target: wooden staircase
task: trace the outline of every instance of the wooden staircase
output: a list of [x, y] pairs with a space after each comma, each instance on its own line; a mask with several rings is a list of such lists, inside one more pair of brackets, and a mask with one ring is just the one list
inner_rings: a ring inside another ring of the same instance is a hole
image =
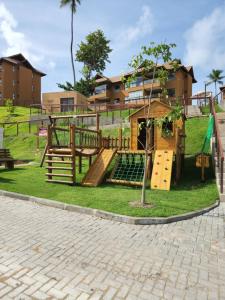
[[59, 183], [73, 185], [75, 184], [75, 156], [72, 151], [73, 150], [68, 148], [64, 149], [59, 149], [49, 149], [46, 155], [47, 159], [46, 161], [45, 161], [47, 165], [46, 167], [47, 171], [46, 175], [47, 177], [46, 181], [52, 183]]

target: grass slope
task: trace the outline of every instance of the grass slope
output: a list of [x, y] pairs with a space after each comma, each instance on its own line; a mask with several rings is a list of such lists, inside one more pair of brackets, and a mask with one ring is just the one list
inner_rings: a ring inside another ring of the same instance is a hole
[[[11, 115], [7, 112], [7, 108], [3, 106], [1, 106], [0, 109], [0, 122], [12, 122], [21, 121], [25, 121], [29, 120], [30, 116], [30, 109], [25, 107], [23, 107], [15, 106], [15, 110], [13, 114]], [[33, 110], [34, 112], [34, 109]]]

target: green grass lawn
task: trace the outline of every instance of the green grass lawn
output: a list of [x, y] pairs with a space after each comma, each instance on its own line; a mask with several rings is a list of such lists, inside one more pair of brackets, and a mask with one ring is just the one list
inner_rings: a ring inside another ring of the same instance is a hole
[[185, 123], [186, 136], [185, 145], [185, 153], [188, 155], [194, 155], [200, 152], [203, 145], [205, 136], [207, 131], [209, 117], [201, 117], [199, 118], [195, 117], [197, 118], [192, 118], [188, 119]]
[[[201, 110], [202, 114], [209, 114], [210, 112], [210, 108], [208, 104], [207, 106], [205, 106], [201, 107]], [[215, 104], [215, 110], [217, 113], [225, 111], [217, 104]]]
[[[129, 202], [140, 200], [141, 191], [140, 188], [120, 186], [111, 184], [104, 184], [95, 188], [82, 187], [79, 183], [87, 170], [85, 160], [83, 174], [77, 176], [78, 184], [73, 187], [65, 185], [51, 184], [45, 182], [45, 169], [38, 166], [17, 167], [14, 171], [0, 170], [0, 189], [46, 198], [87, 207], [95, 208], [131, 216], [157, 216], [165, 217], [184, 213], [202, 208], [213, 204], [218, 197], [218, 194], [212, 170], [207, 170], [207, 177], [208, 179], [206, 183], [200, 183], [200, 170], [195, 167], [195, 162], [194, 155], [200, 152], [207, 129], [208, 117], [202, 118], [194, 118], [186, 120], [186, 151], [185, 170], [181, 181], [177, 187], [173, 183], [170, 191], [153, 191], [147, 188], [147, 202], [153, 204], [153, 208], [137, 208], [129, 206]], [[40, 158], [46, 142], [46, 138], [40, 138], [40, 151], [35, 150], [37, 141], [34, 134], [28, 134], [25, 130], [20, 133], [19, 138], [12, 134], [5, 137], [5, 147], [9, 148], [16, 159], [33, 160], [40, 163]], [[103, 136], [118, 136], [118, 129], [103, 129]], [[129, 129], [124, 129], [124, 136], [129, 136]]]
[[[79, 184], [76, 186], [71, 186], [45, 183], [45, 170], [37, 166], [19, 167], [12, 171], [0, 170], [0, 189], [45, 198], [52, 199], [63, 202], [88, 207], [99, 209], [125, 215], [134, 216], [147, 216], [164, 217], [181, 214], [191, 211], [197, 210], [213, 204], [218, 197], [218, 194], [213, 175], [211, 170], [207, 170], [207, 177], [208, 179], [206, 183], [200, 183], [200, 170], [195, 168], [194, 163], [194, 157], [187, 157], [185, 164], [185, 171], [182, 179], [179, 185], [175, 186], [172, 183], [171, 191], [159, 191], [147, 189], [147, 202], [153, 204], [153, 208], [134, 208], [129, 205], [130, 202], [140, 200], [141, 191], [140, 188], [127, 187], [110, 184], [104, 184], [95, 188], [83, 187]], [[88, 168], [84, 168], [84, 173], [78, 176], [77, 181], [80, 182]]]

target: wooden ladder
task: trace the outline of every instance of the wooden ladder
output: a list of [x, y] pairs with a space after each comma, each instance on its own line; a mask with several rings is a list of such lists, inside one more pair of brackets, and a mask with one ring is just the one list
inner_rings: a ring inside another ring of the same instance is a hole
[[52, 183], [59, 183], [73, 185], [75, 184], [75, 155], [73, 155], [72, 150], [72, 149], [67, 148], [65, 149], [48, 149], [48, 151], [46, 155], [47, 160], [45, 161], [47, 165], [46, 167], [47, 171], [46, 175], [47, 177], [46, 181]]

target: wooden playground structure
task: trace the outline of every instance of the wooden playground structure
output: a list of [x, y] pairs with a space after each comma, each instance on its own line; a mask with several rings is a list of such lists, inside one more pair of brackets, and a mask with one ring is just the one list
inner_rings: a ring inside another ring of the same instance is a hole
[[[166, 104], [158, 101], [152, 101], [149, 113], [147, 105], [143, 107], [130, 116], [130, 139], [122, 138], [122, 130], [119, 130], [119, 136], [116, 145], [112, 143], [111, 137], [103, 137], [99, 125], [99, 114], [90, 115], [96, 117], [96, 130], [78, 127], [73, 124], [68, 124], [68, 127], [61, 127], [56, 125], [57, 117], [52, 117], [52, 123], [48, 127], [48, 133], [45, 157], [46, 169], [47, 182], [61, 183], [74, 185], [76, 182], [76, 172], [82, 173], [82, 158], [85, 157], [89, 159], [89, 169], [81, 182], [83, 186], [97, 186], [101, 184], [109, 167], [114, 159], [115, 163], [110, 176], [107, 181], [112, 183], [141, 186], [144, 172], [144, 163], [146, 151], [143, 145], [148, 145], [148, 155], [149, 159], [148, 170], [148, 176], [151, 188], [156, 189], [169, 190], [172, 176], [173, 162], [175, 162], [174, 173], [174, 181], [178, 182], [181, 175], [185, 144], [185, 117], [173, 122], [168, 122], [157, 127], [155, 121], [148, 131], [145, 124], [147, 118], [154, 120], [165, 117], [171, 112], [172, 108]], [[90, 113], [81, 117], [89, 117]], [[140, 130], [140, 123], [144, 124]], [[166, 131], [167, 135], [163, 135]]]

